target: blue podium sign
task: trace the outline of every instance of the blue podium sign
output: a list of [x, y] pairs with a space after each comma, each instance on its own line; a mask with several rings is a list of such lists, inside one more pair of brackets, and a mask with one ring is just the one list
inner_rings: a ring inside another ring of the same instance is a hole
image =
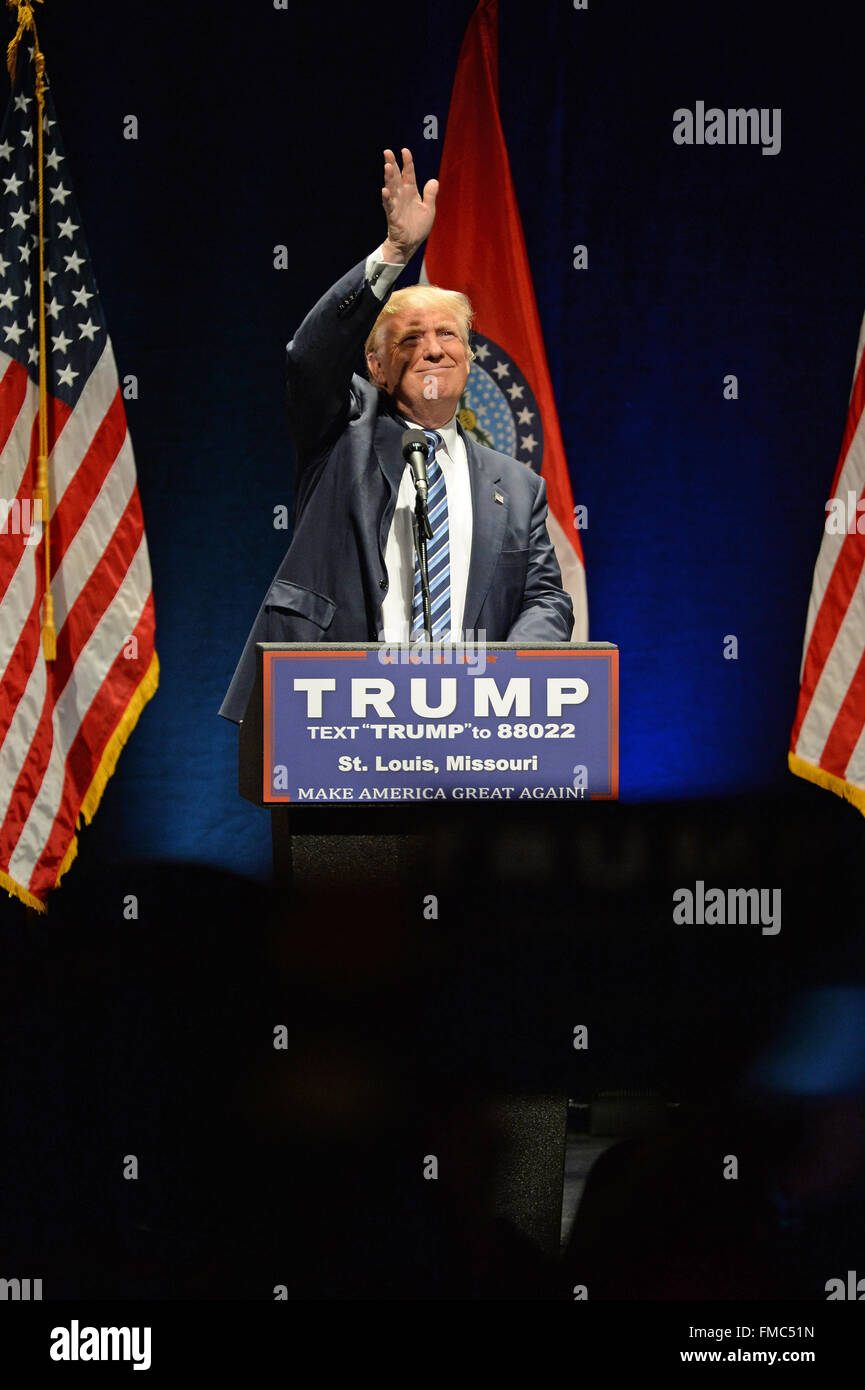
[[262, 666], [263, 803], [268, 804], [330, 805], [417, 801], [542, 800], [610, 800], [618, 797], [618, 649], [608, 643], [524, 648], [501, 644], [404, 648], [383, 646], [338, 647], [261, 644]]

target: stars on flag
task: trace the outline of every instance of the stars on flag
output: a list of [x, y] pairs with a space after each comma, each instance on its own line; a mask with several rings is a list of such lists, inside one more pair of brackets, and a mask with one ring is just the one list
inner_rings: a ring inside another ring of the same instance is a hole
[[[51, 94], [46, 86], [43, 130], [45, 134], [43, 162], [43, 233], [46, 324], [51, 328], [46, 343], [48, 387], [72, 406], [105, 347], [106, 331], [73, 190], [66, 169], [65, 158], [50, 110]], [[10, 104], [0, 136], [0, 350], [27, 367], [35, 381], [39, 361], [38, 236], [38, 188], [35, 164], [35, 138], [38, 107], [34, 96], [19, 92]]]
[[478, 369], [470, 375], [466, 390], [466, 402], [476, 421], [474, 432], [479, 442], [490, 445], [514, 456], [528, 468], [540, 471], [544, 448], [544, 439], [540, 412], [530, 385], [519, 366], [500, 346], [475, 330], [472, 335], [472, 349]]

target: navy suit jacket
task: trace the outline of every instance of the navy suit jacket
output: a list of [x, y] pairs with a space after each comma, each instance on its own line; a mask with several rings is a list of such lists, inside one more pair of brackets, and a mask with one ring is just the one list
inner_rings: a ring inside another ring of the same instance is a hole
[[[234, 722], [242, 721], [255, 677], [255, 648], [257, 642], [375, 642], [380, 640], [382, 603], [388, 587], [384, 551], [404, 470], [401, 441], [405, 427], [394, 415], [389, 397], [353, 371], [382, 303], [365, 280], [365, 259], [344, 276], [311, 310], [287, 348], [289, 422], [297, 453], [294, 533], [290, 547], [262, 603], [219, 713]], [[546, 487], [540, 476], [513, 458], [478, 444], [459, 427], [466, 446], [473, 511], [472, 544], [463, 625], [479, 641], [569, 641], [573, 626], [573, 611], [546, 528]]]

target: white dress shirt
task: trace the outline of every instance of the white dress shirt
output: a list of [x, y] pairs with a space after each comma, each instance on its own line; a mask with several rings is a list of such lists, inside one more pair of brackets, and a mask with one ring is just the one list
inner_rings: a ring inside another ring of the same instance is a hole
[[[444, 474], [447, 495], [450, 551], [451, 641], [462, 641], [466, 592], [471, 554], [473, 518], [468, 462], [465, 444], [457, 429], [456, 412], [449, 422], [437, 429], [443, 441], [435, 453]], [[407, 644], [411, 637], [415, 558], [412, 523], [415, 501], [415, 488], [410, 468], [406, 464], [398, 492], [393, 520], [387, 539], [384, 558], [389, 587], [382, 606], [380, 641]], [[366, 277], [377, 297], [383, 299], [403, 267], [383, 260], [380, 247], [366, 259]]]

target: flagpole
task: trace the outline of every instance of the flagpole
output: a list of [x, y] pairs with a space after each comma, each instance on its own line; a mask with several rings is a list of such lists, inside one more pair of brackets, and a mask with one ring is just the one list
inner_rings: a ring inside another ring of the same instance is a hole
[[44, 266], [43, 136], [44, 110], [44, 56], [40, 49], [32, 5], [24, 0], [7, 0], [7, 7], [17, 9], [18, 28], [7, 49], [7, 65], [10, 81], [14, 85], [18, 46], [25, 32], [31, 32], [34, 44], [35, 94], [37, 109], [38, 260], [39, 312], [38, 448], [36, 480], [34, 490], [34, 515], [41, 515], [43, 528], [45, 583], [41, 632], [44, 660], [56, 660], [56, 635], [53, 600], [50, 588], [50, 502], [48, 478], [47, 379]]

